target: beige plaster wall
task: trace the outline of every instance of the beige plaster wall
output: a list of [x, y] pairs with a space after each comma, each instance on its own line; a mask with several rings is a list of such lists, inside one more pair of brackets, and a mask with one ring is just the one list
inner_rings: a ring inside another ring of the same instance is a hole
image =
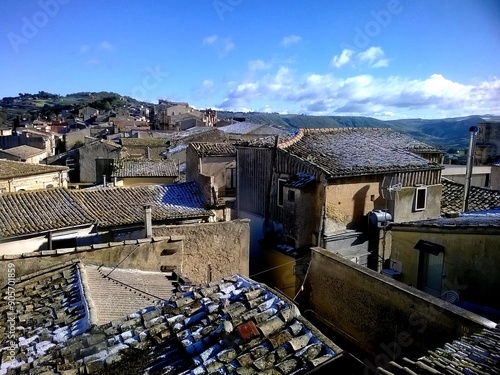
[[158, 226], [153, 228], [153, 236], [175, 235], [184, 236], [184, 249], [182, 267], [182, 273], [196, 283], [203, 283], [208, 282], [209, 264], [211, 268], [212, 281], [235, 274], [249, 276], [249, 254], [250, 232], [250, 223], [248, 219], [242, 219], [233, 221], [187, 225]]
[[428, 295], [366, 268], [355, 264], [321, 248], [313, 248], [310, 268], [305, 284], [305, 292], [309, 296], [310, 308], [314, 314], [340, 334], [373, 356], [369, 363], [383, 366], [390, 359], [419, 356], [458, 337], [480, 331], [483, 327], [493, 327], [495, 323]]
[[352, 225], [360, 222], [369, 211], [382, 208], [380, 200], [379, 182], [368, 182], [327, 185], [326, 190], [325, 233], [332, 233], [338, 231], [343, 230]]
[[55, 187], [67, 187], [67, 171], [57, 172], [36, 175], [30, 176], [13, 178], [9, 184], [9, 180], [0, 180], [0, 192], [14, 192], [20, 189], [29, 190], [45, 189], [48, 184], [52, 184], [54, 188]]

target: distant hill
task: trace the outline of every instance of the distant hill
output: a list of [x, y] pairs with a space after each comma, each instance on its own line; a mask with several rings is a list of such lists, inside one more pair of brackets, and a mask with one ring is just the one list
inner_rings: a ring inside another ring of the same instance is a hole
[[[424, 142], [446, 150], [450, 148], [461, 149], [466, 148], [468, 144], [468, 131], [471, 126], [488, 119], [500, 121], [500, 116], [482, 115], [484, 116], [474, 115], [464, 117], [426, 120], [428, 119], [405, 119], [384, 121], [369, 117], [349, 116], [314, 116], [299, 114], [288, 114], [253, 112], [244, 113], [240, 112], [218, 111], [218, 119], [238, 117], [244, 118], [248, 121], [261, 124], [267, 124], [285, 130], [291, 130], [299, 128], [354, 127], [388, 127]], [[21, 93], [16, 97], [5, 97], [0, 100], [0, 125], [7, 126], [18, 116], [28, 114], [32, 117], [41, 116], [48, 116], [59, 114], [63, 109], [75, 111], [86, 106], [90, 106], [100, 109], [109, 109], [113, 107], [123, 107], [144, 105], [150, 107], [151, 103], [138, 101], [130, 97], [111, 92], [79, 92], [62, 96], [39, 90], [38, 94]]]
[[286, 114], [251, 112], [247, 113], [222, 111], [218, 113], [218, 118], [243, 117], [248, 121], [251, 122], [268, 124], [282, 129], [305, 128], [350, 127], [387, 127], [444, 150], [451, 148], [462, 149], [467, 147], [470, 127], [484, 120], [495, 120], [500, 121], [500, 116], [483, 115], [485, 116], [474, 115], [465, 117], [438, 119], [402, 119], [398, 120], [384, 121], [369, 117], [347, 116], [324, 116], [292, 115]]

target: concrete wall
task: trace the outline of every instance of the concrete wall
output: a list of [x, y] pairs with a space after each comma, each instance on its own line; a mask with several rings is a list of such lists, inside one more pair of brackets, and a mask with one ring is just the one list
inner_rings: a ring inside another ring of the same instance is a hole
[[390, 360], [406, 357], [422, 356], [426, 352], [463, 335], [475, 333], [486, 327], [494, 327], [495, 323], [442, 301], [373, 271], [355, 264], [320, 248], [313, 248], [310, 268], [305, 284], [305, 292], [308, 296], [312, 313], [335, 331], [373, 356], [365, 361], [368, 367], [382, 366]]
[[249, 220], [233, 220], [235, 221], [186, 225], [161, 226], [153, 227], [153, 236], [173, 235], [185, 237], [182, 267], [182, 273], [198, 284], [208, 282], [209, 264], [211, 269], [212, 281], [238, 273], [245, 276], [249, 276], [249, 259], [250, 225]]
[[399, 222], [414, 221], [440, 217], [441, 211], [441, 199], [442, 185], [435, 185], [427, 186], [427, 190], [426, 209], [419, 211], [415, 210], [415, 201], [416, 187], [406, 187], [398, 191], [397, 197], [394, 201], [389, 203], [389, 205], [394, 204], [393, 209], [389, 211], [393, 212], [393, 218], [394, 222]]
[[60, 172], [56, 172], [23, 177], [19, 177], [8, 180], [0, 180], [0, 192], [15, 192], [21, 189], [26, 190], [30, 190], [45, 189], [48, 185], [52, 185], [52, 187], [67, 187], [67, 171], [62, 171]]
[[495, 165], [491, 167], [491, 189], [498, 190], [500, 190], [500, 165]]
[[77, 141], [79, 141], [83, 144], [85, 142], [85, 138], [90, 136], [90, 128], [86, 128], [84, 129], [80, 129], [75, 131], [71, 131], [68, 133], [63, 135], [63, 137], [65, 144], [66, 150], [68, 150], [72, 149]]
[[95, 143], [88, 144], [79, 149], [80, 182], [87, 182], [91, 183], [96, 182], [96, 159], [100, 158], [105, 159], [120, 159], [122, 152], [120, 148], [100, 142], [93, 142]]
[[500, 279], [497, 274], [500, 267], [500, 228], [478, 228], [468, 230], [461, 228], [411, 228], [394, 226], [391, 231], [392, 251], [391, 258], [402, 262], [402, 283], [418, 286], [419, 262], [419, 251], [414, 249], [415, 244], [422, 239], [444, 246], [443, 267], [442, 291], [451, 289], [458, 292], [461, 300], [490, 306], [500, 310], [500, 300], [494, 296], [500, 295]]

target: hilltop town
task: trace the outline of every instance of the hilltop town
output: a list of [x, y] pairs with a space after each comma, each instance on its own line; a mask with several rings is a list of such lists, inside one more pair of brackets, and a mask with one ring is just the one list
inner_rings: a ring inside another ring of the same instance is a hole
[[0, 374], [302, 374], [316, 373], [367, 374], [487, 374], [500, 372], [500, 344], [500, 278], [500, 123], [495, 117], [468, 117], [459, 122], [463, 136], [438, 145], [436, 133], [413, 136], [402, 121], [390, 123], [368, 118], [311, 119], [311, 116], [221, 112], [211, 108], [196, 109], [185, 102], [162, 100], [152, 104], [111, 93], [76, 93], [64, 97], [42, 91], [0, 100], [0, 254], [2, 298], [0, 335], [2, 343]]

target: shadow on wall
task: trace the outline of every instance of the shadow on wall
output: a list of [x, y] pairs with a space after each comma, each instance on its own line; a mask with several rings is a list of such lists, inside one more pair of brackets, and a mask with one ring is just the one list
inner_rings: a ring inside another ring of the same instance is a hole
[[353, 203], [352, 221], [347, 224], [347, 228], [352, 229], [357, 229], [365, 224], [364, 220], [366, 205], [366, 198], [370, 187], [369, 185], [365, 185], [365, 186], [359, 189], [353, 196]]

